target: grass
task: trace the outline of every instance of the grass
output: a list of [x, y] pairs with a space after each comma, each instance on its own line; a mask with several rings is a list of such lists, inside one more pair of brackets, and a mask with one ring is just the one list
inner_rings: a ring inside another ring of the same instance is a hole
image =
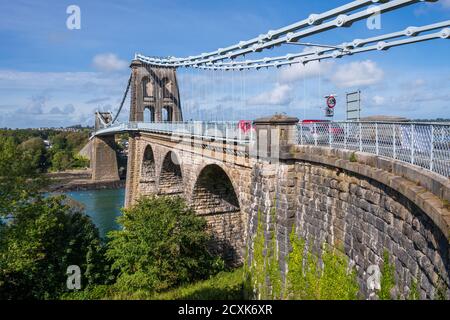
[[244, 277], [243, 268], [230, 272], [222, 272], [208, 280], [185, 286], [163, 293], [153, 296], [153, 300], [240, 300], [244, 299], [243, 289]]
[[113, 286], [98, 286], [91, 289], [74, 293], [66, 294], [61, 298], [64, 300], [244, 300], [244, 294], [243, 288], [244, 280], [244, 276], [243, 267], [230, 272], [222, 272], [206, 280], [186, 285], [163, 292], [158, 293], [146, 291], [128, 292], [119, 291]]

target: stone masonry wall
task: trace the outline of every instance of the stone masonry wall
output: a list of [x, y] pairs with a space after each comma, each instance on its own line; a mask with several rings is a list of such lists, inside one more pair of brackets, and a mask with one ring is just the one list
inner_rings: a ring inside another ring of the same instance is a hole
[[449, 241], [424, 212], [403, 195], [389, 187], [363, 176], [329, 166], [299, 161], [290, 161], [277, 166], [258, 164], [253, 171], [252, 195], [254, 200], [249, 220], [249, 236], [254, 235], [256, 231], [256, 219], [258, 210], [262, 213], [262, 217], [267, 224], [266, 239], [273, 228], [274, 222], [270, 220], [270, 209], [276, 205], [277, 221], [277, 234], [280, 269], [285, 278], [287, 267], [286, 259], [290, 249], [289, 235], [294, 226], [298, 231], [298, 235], [307, 241], [314, 251], [319, 252], [324, 242], [342, 249], [350, 259], [351, 264], [356, 267], [361, 292], [367, 299], [371, 293], [367, 287], [367, 270], [370, 265], [377, 265], [381, 268], [384, 250], [387, 250], [395, 267], [396, 288], [394, 294], [399, 298], [407, 298], [413, 279], [417, 279], [421, 298], [426, 299], [434, 298], [438, 288], [449, 288]]
[[[440, 210], [426, 203], [433, 195], [418, 194], [414, 203], [409, 190], [414, 189], [417, 194], [421, 188], [414, 182], [410, 188], [401, 185], [401, 177], [397, 177], [389, 183], [381, 183], [374, 174], [385, 177], [389, 174], [381, 169], [371, 169], [345, 160], [322, 157], [317, 160], [308, 159], [308, 153], [298, 158], [293, 155], [291, 160], [283, 160], [278, 165], [262, 161], [243, 165], [233, 162], [224, 162], [217, 153], [206, 154], [155, 136], [145, 134], [130, 139], [131, 150], [127, 183], [127, 205], [131, 205], [137, 198], [146, 194], [146, 183], [153, 182], [153, 178], [141, 180], [140, 174], [154, 172], [155, 192], [160, 194], [160, 187], [165, 185], [164, 162], [170, 152], [174, 153], [179, 160], [181, 177], [182, 195], [193, 208], [207, 219], [211, 232], [216, 239], [217, 250], [224, 253], [225, 257], [239, 264], [247, 251], [251, 259], [253, 242], [256, 231], [258, 212], [266, 225], [265, 231], [267, 240], [272, 232], [276, 231], [280, 267], [283, 278], [287, 271], [287, 256], [291, 248], [289, 236], [294, 226], [298, 232], [318, 252], [324, 241], [343, 250], [357, 270], [361, 292], [366, 298], [370, 295], [366, 283], [368, 266], [373, 264], [381, 267], [384, 250], [388, 251], [395, 266], [397, 287], [395, 294], [402, 299], [408, 294], [413, 277], [419, 281], [418, 285], [422, 298], [434, 298], [439, 286], [449, 288], [449, 242], [438, 222], [440, 217], [432, 213]], [[144, 153], [148, 146], [152, 148], [154, 159], [154, 171], [152, 165], [144, 160]], [[275, 211], [277, 229], [273, 231], [274, 225], [272, 211]], [[147, 163], [151, 169], [142, 171]], [[427, 184], [435, 186], [430, 179]]]

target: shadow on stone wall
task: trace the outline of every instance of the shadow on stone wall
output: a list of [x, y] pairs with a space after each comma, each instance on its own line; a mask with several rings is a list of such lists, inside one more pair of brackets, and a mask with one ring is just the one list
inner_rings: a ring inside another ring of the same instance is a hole
[[367, 298], [369, 291], [367, 284], [367, 271], [370, 265], [382, 266], [384, 250], [388, 252], [395, 267], [396, 288], [394, 293], [396, 297], [404, 298], [410, 289], [413, 281], [417, 281], [421, 297], [427, 299], [436, 297], [439, 290], [449, 291], [449, 241], [443, 233], [421, 209], [403, 195], [389, 187], [359, 175], [344, 171], [337, 171], [333, 168], [321, 165], [303, 164], [297, 165], [299, 194], [295, 218], [295, 222], [301, 237], [308, 240], [312, 239], [314, 250], [318, 251], [323, 243], [326, 242], [338, 248], [343, 248], [346, 254], [356, 266], [361, 290]]

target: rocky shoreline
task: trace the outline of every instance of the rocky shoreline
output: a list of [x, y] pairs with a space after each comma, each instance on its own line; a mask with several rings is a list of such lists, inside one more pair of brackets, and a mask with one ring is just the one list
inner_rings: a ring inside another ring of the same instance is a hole
[[125, 187], [125, 180], [103, 181], [92, 181], [91, 179], [92, 175], [90, 170], [89, 169], [85, 170], [73, 170], [64, 172], [52, 173], [47, 174], [47, 177], [51, 180], [50, 184], [46, 191], [51, 192], [58, 192], [81, 191], [95, 190], [114, 189], [120, 189]]

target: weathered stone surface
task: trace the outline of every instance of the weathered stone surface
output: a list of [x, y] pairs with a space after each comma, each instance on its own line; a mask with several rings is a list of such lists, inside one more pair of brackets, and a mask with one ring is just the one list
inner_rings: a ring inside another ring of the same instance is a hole
[[[320, 162], [309, 160], [282, 161], [276, 164], [241, 157], [226, 161], [220, 152], [205, 153], [203, 141], [173, 142], [167, 135], [143, 134], [130, 139], [130, 152], [127, 186], [127, 204], [131, 205], [139, 196], [151, 194], [181, 194], [196, 211], [207, 219], [211, 232], [215, 236], [214, 248], [234, 264], [242, 263], [246, 251], [252, 256], [252, 246], [258, 223], [258, 215], [265, 226], [266, 241], [271, 238], [272, 231], [276, 233], [280, 265], [284, 276], [286, 258], [291, 247], [289, 237], [291, 230], [295, 227], [299, 235], [308, 241], [315, 250], [320, 251], [323, 243], [340, 246], [357, 268], [362, 293], [369, 297], [370, 293], [365, 285], [368, 267], [372, 264], [380, 264], [385, 250], [389, 253], [396, 268], [396, 294], [405, 297], [405, 288], [410, 288], [411, 278], [420, 279], [419, 290], [430, 298], [442, 282], [449, 288], [449, 242], [440, 225], [424, 208], [429, 199], [423, 199], [419, 206], [408, 192], [415, 187], [405, 182], [405, 178], [384, 172], [380, 169], [372, 170], [370, 164], [377, 165], [373, 158], [367, 158], [362, 172], [358, 163], [349, 163], [345, 160], [330, 158], [337, 153], [324, 152]], [[395, 168], [383, 162], [379, 164], [395, 172]], [[305, 158], [314, 159], [313, 148]], [[341, 168], [337, 171], [335, 166], [337, 162]]]
[[117, 161], [117, 157], [116, 152], [114, 148], [115, 143], [114, 136], [110, 136], [106, 137], [95, 137], [92, 142], [91, 166], [92, 174], [92, 181], [106, 181], [111, 180], [116, 181], [120, 180], [119, 175]]

